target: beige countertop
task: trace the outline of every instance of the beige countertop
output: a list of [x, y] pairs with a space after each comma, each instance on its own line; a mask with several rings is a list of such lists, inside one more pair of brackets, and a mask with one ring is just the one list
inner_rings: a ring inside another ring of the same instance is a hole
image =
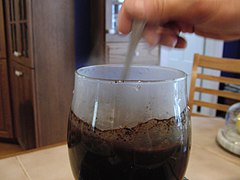
[[[191, 180], [240, 180], [240, 157], [227, 152], [218, 146], [215, 139], [219, 128], [224, 127], [224, 120], [216, 118], [207, 118], [193, 117], [192, 120], [192, 147], [186, 177]], [[69, 162], [66, 144], [58, 145], [31, 151], [6, 158], [0, 160], [0, 179], [7, 180], [69, 180], [73, 179]]]

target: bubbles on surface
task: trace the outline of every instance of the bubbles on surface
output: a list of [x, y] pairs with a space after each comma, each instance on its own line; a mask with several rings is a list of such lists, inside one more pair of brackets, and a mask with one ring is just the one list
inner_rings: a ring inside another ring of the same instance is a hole
[[135, 89], [137, 91], [139, 91], [141, 89], [141, 85], [137, 85]]

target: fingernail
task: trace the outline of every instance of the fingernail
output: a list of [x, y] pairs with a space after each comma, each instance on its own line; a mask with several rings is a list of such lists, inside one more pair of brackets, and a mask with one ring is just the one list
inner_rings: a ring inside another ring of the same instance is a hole
[[178, 38], [175, 38], [172, 42], [172, 48], [175, 48], [177, 44], [178, 40]]
[[168, 36], [168, 39], [163, 39], [166, 41], [162, 41], [162, 45], [163, 43], [164, 45], [169, 47], [170, 48], [175, 48], [178, 42], [177, 38], [173, 37], [169, 38]]

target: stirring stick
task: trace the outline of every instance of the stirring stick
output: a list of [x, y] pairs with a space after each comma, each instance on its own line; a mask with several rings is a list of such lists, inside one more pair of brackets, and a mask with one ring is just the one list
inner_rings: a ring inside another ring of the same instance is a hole
[[132, 30], [131, 36], [130, 38], [130, 42], [128, 46], [128, 49], [126, 57], [123, 71], [122, 76], [122, 80], [126, 80], [128, 76], [129, 71], [132, 60], [134, 56], [137, 45], [142, 36], [142, 33], [144, 29], [146, 22], [142, 20], [134, 20]]

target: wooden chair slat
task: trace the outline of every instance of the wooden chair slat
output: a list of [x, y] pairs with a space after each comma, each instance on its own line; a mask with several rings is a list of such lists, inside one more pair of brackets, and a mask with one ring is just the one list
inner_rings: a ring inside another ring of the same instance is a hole
[[208, 80], [215, 81], [223, 83], [227, 83], [231, 84], [240, 85], [240, 79], [235, 78], [221, 77], [221, 76], [219, 77], [210, 75], [202, 74], [197, 74], [197, 78], [199, 79]]
[[207, 102], [204, 101], [194, 100], [194, 104], [198, 106], [202, 106], [215, 109], [220, 110], [226, 112], [230, 106], [228, 105], [219, 104]]
[[221, 58], [221, 60], [218, 59], [220, 58], [211, 57], [207, 56], [203, 56], [205, 57], [200, 59], [198, 66], [208, 68], [224, 71], [231, 72], [240, 73], [240, 68], [239, 70], [240, 62], [240, 61], [228, 58]]
[[240, 101], [240, 94], [238, 93], [228, 91], [218, 90], [205, 88], [197, 87], [196, 86], [195, 91], [203, 93], [210, 94], [222, 97], [233, 99], [238, 100]]
[[198, 116], [205, 117], [209, 117], [209, 116], [204, 114], [198, 113], [191, 113], [191, 116]]
[[198, 67], [207, 68], [233, 73], [239, 73], [240, 75], [240, 59], [220, 58], [207, 56], [196, 54], [194, 56], [194, 60], [192, 70], [192, 74], [190, 90], [189, 97], [189, 105], [191, 113], [192, 114], [199, 115], [201, 114], [193, 112], [193, 106], [196, 105], [199, 107], [205, 107], [222, 111], [226, 112], [230, 106], [230, 105], [219, 104], [217, 103], [212, 103], [194, 99], [195, 92], [207, 94], [215, 96], [222, 97], [233, 100], [240, 101], [240, 93], [223, 90], [210, 89], [210, 87], [197, 87], [196, 84], [196, 79], [213, 81], [226, 84], [238, 86], [240, 85], [240, 78], [226, 77], [219, 76], [219, 77], [203, 73], [206, 71], [198, 72]]

